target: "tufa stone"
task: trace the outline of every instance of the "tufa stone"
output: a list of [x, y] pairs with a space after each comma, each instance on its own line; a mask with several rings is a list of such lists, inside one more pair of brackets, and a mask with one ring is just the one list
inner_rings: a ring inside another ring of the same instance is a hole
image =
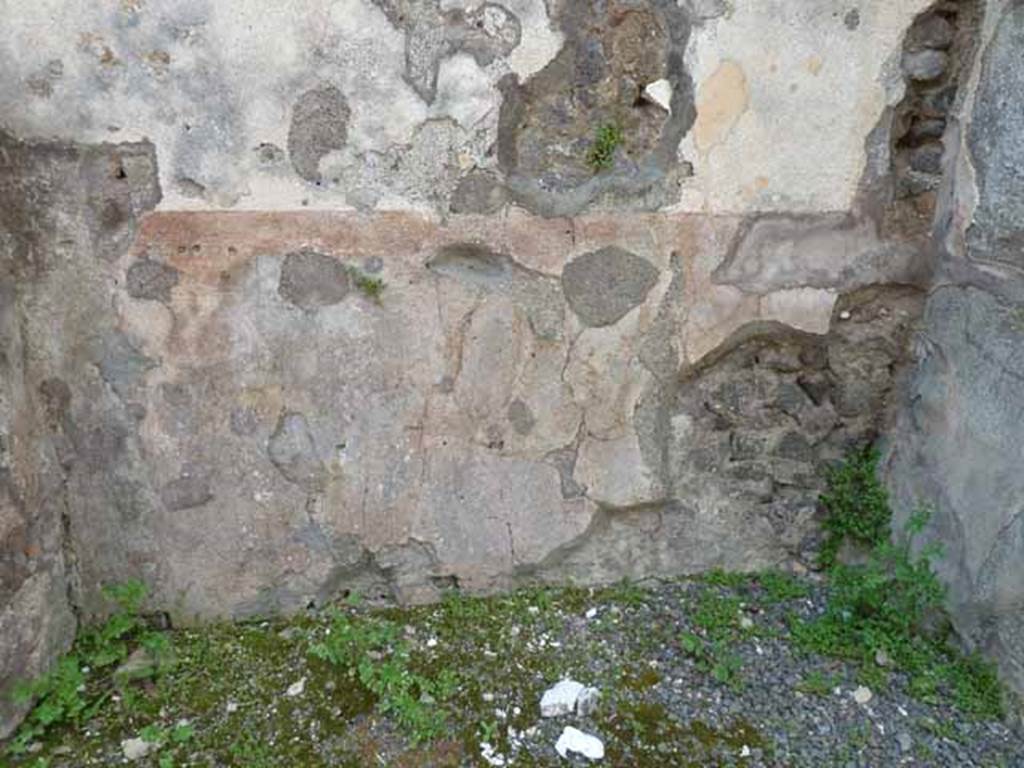
[[946, 72], [949, 64], [949, 58], [947, 54], [941, 51], [929, 49], [905, 54], [902, 61], [902, 67], [905, 74], [912, 80], [924, 82], [939, 78]]

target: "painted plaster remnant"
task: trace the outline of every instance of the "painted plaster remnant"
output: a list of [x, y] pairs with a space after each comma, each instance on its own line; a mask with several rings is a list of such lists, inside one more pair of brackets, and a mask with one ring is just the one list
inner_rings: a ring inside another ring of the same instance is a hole
[[[855, 202], [867, 158], [864, 140], [886, 110], [902, 98], [903, 80], [899, 67], [901, 37], [916, 15], [929, 6], [929, 0], [858, 5], [859, 19], [855, 32], [848, 29], [848, 9], [826, 4], [786, 4], [732, 3], [731, 12], [695, 27], [686, 54], [686, 67], [696, 83], [718, 85], [717, 72], [727, 86], [726, 133], [712, 129], [723, 121], [714, 120], [683, 138], [679, 151], [693, 163], [693, 176], [685, 180], [677, 209], [740, 213], [745, 211], [820, 212], [849, 210]], [[747, 98], [740, 97], [739, 76], [733, 65], [744, 74]], [[850, 75], [856, 69], [863, 77]], [[698, 104], [698, 122], [703, 118]]]
[[[20, 135], [96, 142], [148, 138], [158, 147], [165, 208], [191, 210], [209, 208], [277, 209], [374, 207], [447, 209], [447, 197], [462, 172], [487, 164], [487, 149], [494, 141], [499, 100], [496, 82], [509, 71], [527, 74], [543, 66], [557, 50], [561, 37], [550, 27], [543, 0], [518, 0], [505, 4], [433, 4], [434, 17], [441, 26], [460, 16], [456, 44], [437, 60], [436, 96], [429, 105], [405, 79], [405, 30], [395, 28], [371, 0], [312, 0], [298, 8], [241, 0], [228, 6], [199, 0], [154, 0], [131, 7], [64, 0], [59, 3], [19, 7], [5, 22], [0, 68], [11, 74], [0, 82], [0, 105], [4, 126]], [[328, 84], [338, 89], [349, 109], [344, 147], [336, 124], [291, 143], [312, 140], [310, 149], [295, 151], [295, 169], [283, 164], [280, 149], [289, 145], [289, 116], [304, 92]], [[459, 127], [444, 138], [452, 151], [438, 152], [438, 141], [424, 122], [449, 120]], [[437, 158], [427, 170], [394, 160], [409, 154]], [[518, 18], [531, 40], [514, 46]], [[447, 164], [457, 170], [445, 185], [437, 184]], [[66, 23], [40, 36], [55, 14]], [[320, 161], [334, 164], [319, 170], [320, 187], [310, 189]], [[372, 191], [352, 191], [361, 177]], [[477, 38], [497, 41], [487, 51]]]
[[694, 141], [697, 149], [704, 153], [723, 141], [748, 106], [749, 98], [746, 76], [739, 64], [733, 61], [724, 61], [719, 67], [698, 89], [697, 102], [697, 118], [693, 128]]

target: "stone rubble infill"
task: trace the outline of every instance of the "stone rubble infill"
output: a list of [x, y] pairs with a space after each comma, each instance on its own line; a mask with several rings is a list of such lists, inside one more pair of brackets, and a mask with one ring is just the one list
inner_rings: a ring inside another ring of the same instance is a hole
[[570, 753], [579, 754], [590, 760], [600, 760], [604, 758], [605, 751], [603, 743], [599, 738], [581, 731], [571, 726], [566, 726], [556, 743], [555, 749], [562, 758], [567, 758]]

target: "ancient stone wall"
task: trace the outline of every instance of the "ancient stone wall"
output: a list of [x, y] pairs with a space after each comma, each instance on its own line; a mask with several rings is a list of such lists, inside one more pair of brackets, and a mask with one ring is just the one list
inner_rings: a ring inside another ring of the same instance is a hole
[[[101, 585], [139, 577], [151, 587], [150, 607], [177, 622], [297, 611], [353, 591], [400, 601], [432, 600], [451, 587], [484, 593], [534, 581], [604, 582], [620, 578], [811, 563], [818, 544], [822, 466], [912, 416], [904, 381], [923, 306], [926, 334], [968, 339], [941, 299], [980, 312], [964, 291], [991, 291], [1020, 248], [1008, 137], [1020, 127], [992, 105], [1014, 93], [1009, 53], [1019, 13], [979, 2], [733, 3], [717, 0], [507, 0], [351, 0], [302, 3], [56, 0], [13, 3], [0, 44], [0, 329], [6, 341], [0, 367], [0, 638], [5, 646], [0, 685], [41, 669], [99, 609]], [[902, 427], [890, 466], [901, 503], [922, 476], [945, 484], [961, 447], [940, 418]], [[950, 485], [945, 519], [954, 519], [976, 491]], [[895, 469], [912, 452], [933, 451], [925, 470]], [[1012, 581], [1021, 553], [1010, 550], [996, 570]], [[1010, 387], [1009, 368], [992, 362], [992, 379]], [[955, 589], [966, 616], [979, 593]], [[927, 359], [916, 364], [914, 387], [930, 379]], [[1011, 627], [999, 635], [1007, 648], [1023, 634]], [[928, 293], [937, 263], [946, 286]], [[1012, 525], [993, 509], [985, 525]]]
[[[30, 146], [0, 133], [0, 365], [0, 635], [3, 647], [0, 688], [8, 692], [14, 681], [39, 674], [73, 639], [79, 606], [78, 552], [91, 559], [74, 533], [76, 524], [93, 524], [80, 501], [104, 502], [98, 495], [72, 483], [73, 476], [89, 475], [101, 483], [113, 482], [112, 450], [119, 438], [117, 414], [103, 411], [104, 393], [89, 386], [105, 353], [117, 340], [104, 325], [109, 299], [106, 285], [97, 282], [89, 265], [111, 259], [133, 242], [135, 218], [159, 199], [152, 148], [136, 145], [82, 147], [56, 144]], [[5, 731], [16, 714], [8, 694], [0, 699], [0, 723]], [[121, 557], [115, 538], [105, 543], [95, 556], [103, 559]]]
[[937, 224], [943, 248], [925, 310], [923, 327], [913, 346], [915, 361], [912, 383], [891, 436], [887, 473], [904, 517], [922, 504], [933, 510], [928, 539], [941, 543], [946, 553], [937, 565], [951, 589], [950, 601], [956, 627], [969, 644], [998, 659], [1008, 681], [1024, 691], [1024, 478], [1020, 470], [1024, 456], [1024, 103], [1024, 3], [995, 3], [986, 14], [979, 59], [957, 120], [946, 134], [946, 144], [956, 155], [951, 188]]

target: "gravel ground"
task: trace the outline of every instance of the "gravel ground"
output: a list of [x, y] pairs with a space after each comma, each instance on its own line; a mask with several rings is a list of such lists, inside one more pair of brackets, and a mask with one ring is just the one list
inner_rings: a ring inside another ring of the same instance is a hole
[[[399, 705], [382, 713], [383, 698], [359, 682], [397, 657], [394, 643], [365, 657], [369, 671], [316, 659], [309, 649], [339, 630], [324, 613], [300, 617], [285, 623], [226, 625], [172, 632], [178, 663], [169, 674], [119, 688], [86, 723], [56, 727], [11, 765], [69, 768], [94, 765], [185, 766], [568, 766], [887, 766], [1024, 767], [1024, 734], [1003, 722], [974, 719], [958, 711], [948, 695], [926, 704], [909, 696], [906, 677], [880, 657], [877, 669], [863, 670], [859, 664], [797, 652], [789, 639], [788, 616], [816, 616], [824, 607], [824, 588], [812, 577], [770, 583], [763, 577], [615, 586], [607, 589], [532, 590], [492, 599], [453, 599], [439, 605], [410, 609], [358, 607], [342, 609], [351, 627], [391, 625], [405, 648], [401, 669], [428, 679], [454, 681], [443, 696], [424, 697], [412, 705], [415, 712], [438, 718], [432, 738], [419, 744]], [[601, 691], [596, 708], [587, 714], [542, 718], [538, 704], [545, 690], [566, 677]], [[600, 738], [606, 753], [596, 764], [574, 754], [562, 759], [553, 746], [567, 725]], [[126, 759], [147, 726], [165, 735], [133, 761]], [[99, 676], [88, 685], [105, 685]]]

